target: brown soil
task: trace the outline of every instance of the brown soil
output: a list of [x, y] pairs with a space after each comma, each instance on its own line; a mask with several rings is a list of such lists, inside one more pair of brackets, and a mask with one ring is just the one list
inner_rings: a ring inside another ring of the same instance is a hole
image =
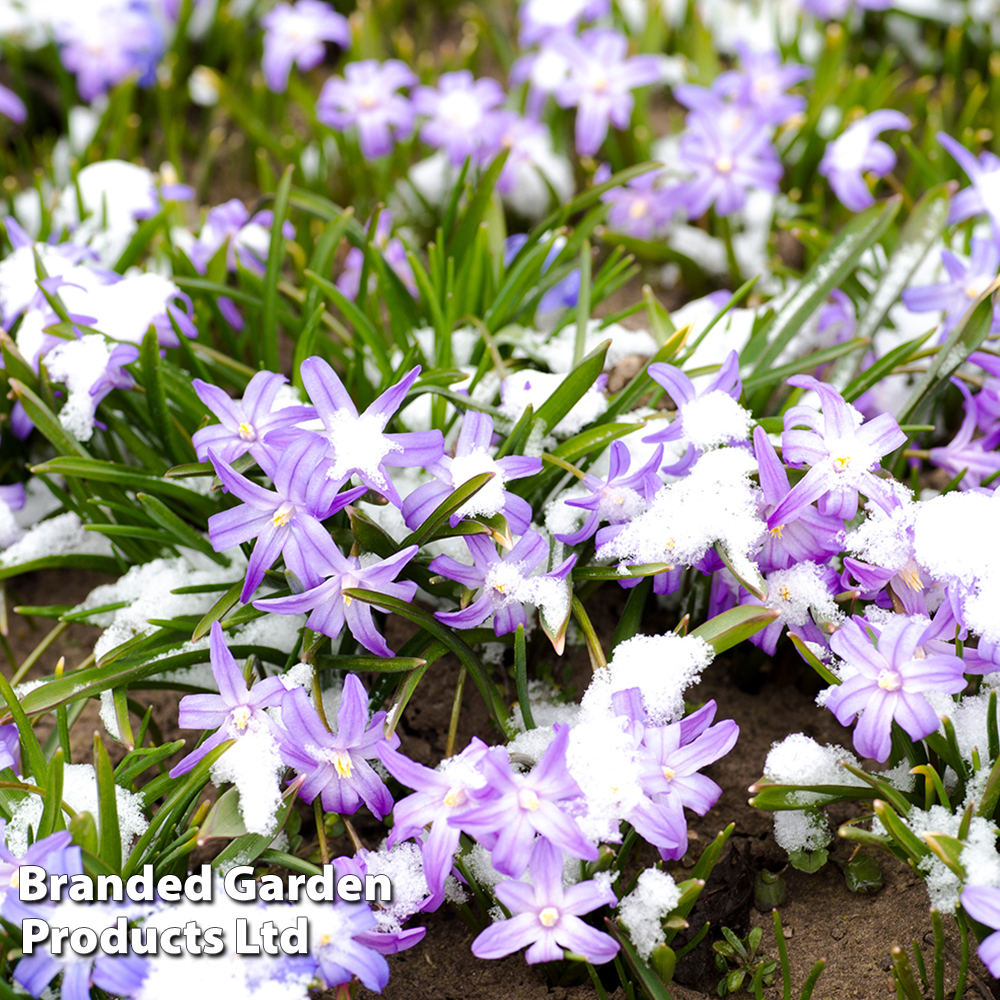
[[[787, 869], [788, 901], [780, 908], [789, 952], [794, 997], [816, 959], [825, 958], [828, 964], [813, 995], [818, 1000], [891, 996], [895, 992], [891, 976], [890, 947], [918, 942], [930, 964], [928, 899], [921, 879], [904, 864], [880, 855], [886, 885], [874, 897], [849, 892], [837, 863], [850, 856], [850, 845], [838, 840], [830, 850], [834, 860], [814, 875]], [[691, 855], [673, 868], [679, 879], [703, 846], [730, 822], [736, 824], [731, 843], [736, 863], [752, 875], [759, 867], [780, 868], [785, 858], [772, 837], [770, 816], [747, 805], [747, 787], [758, 778], [771, 743], [799, 730], [820, 741], [850, 745], [850, 734], [814, 704], [807, 678], [783, 661], [747, 671], [741, 661], [717, 662], [701, 685], [691, 692], [692, 701], [717, 700], [719, 718], [734, 718], [742, 730], [736, 751], [707, 771], [725, 790], [716, 808], [705, 817], [690, 816]], [[542, 968], [526, 966], [520, 954], [493, 963], [476, 960], [468, 949], [474, 935], [454, 912], [444, 910], [413, 921], [428, 926], [427, 937], [411, 950], [389, 958], [393, 976], [383, 995], [388, 1000], [529, 1000], [536, 998], [591, 1000], [597, 996], [591, 984], [549, 987]], [[430, 765], [443, 756], [458, 667], [446, 657], [427, 675], [400, 726], [404, 752]], [[74, 603], [105, 579], [93, 574], [74, 573], [58, 577], [35, 573], [8, 584], [8, 604]], [[52, 646], [33, 673], [49, 673], [63, 654], [70, 669], [86, 659], [98, 630], [73, 625]], [[474, 686], [465, 685], [457, 746], [461, 748], [474, 733], [494, 743], [497, 739]], [[47, 632], [47, 621], [30, 622], [11, 613], [9, 637], [19, 663]], [[762, 953], [777, 958], [771, 916], [758, 913], [747, 904], [728, 921], [741, 935], [753, 924], [764, 928]], [[167, 739], [176, 736], [175, 696], [166, 692], [139, 692], [141, 704], [151, 704]], [[93, 701], [73, 730], [74, 760], [88, 759], [94, 730], [104, 733]], [[581, 691], [591, 672], [585, 651], [570, 647], [560, 668], [567, 666], [568, 685]], [[693, 989], [675, 982], [669, 989], [674, 1000], [690, 1000], [714, 995], [718, 974], [710, 968]], [[593, 608], [598, 634], [609, 635], [621, 611], [621, 602], [611, 595]], [[988, 984], [995, 983], [974, 958], [967, 995], [993, 1000]], [[953, 922], [945, 918], [949, 933], [946, 983], [954, 984], [958, 947]], [[385, 827], [357, 816], [357, 828], [363, 840], [372, 846], [385, 834]], [[764, 682], [758, 693], [741, 691], [736, 680], [745, 674]], [[833, 816], [835, 824], [857, 814], [844, 807]], [[781, 995], [780, 977], [764, 994], [772, 999]], [[330, 844], [333, 852], [350, 851], [347, 841]], [[656, 616], [646, 625], [650, 631], [663, 625]], [[114, 758], [122, 749], [105, 737]], [[375, 995], [361, 989], [356, 996], [368, 1000]], [[617, 1000], [624, 1000], [624, 993], [608, 991]]]

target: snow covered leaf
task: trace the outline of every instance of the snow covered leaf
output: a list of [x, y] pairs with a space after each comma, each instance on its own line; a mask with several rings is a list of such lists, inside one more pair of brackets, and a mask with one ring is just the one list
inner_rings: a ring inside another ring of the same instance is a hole
[[934, 243], [939, 239], [948, 219], [950, 204], [949, 183], [937, 185], [925, 193], [910, 213], [901, 230], [899, 241], [870, 298], [867, 307], [860, 317], [854, 335], [860, 338], [873, 338], [882, 326], [891, 307], [898, 302], [903, 291]]
[[550, 433], [562, 421], [593, 386], [603, 370], [605, 358], [612, 341], [607, 340], [585, 357], [577, 367], [567, 374], [558, 388], [537, 409], [535, 415], [536, 421], [541, 421], [546, 433]]
[[922, 838], [928, 846], [943, 863], [964, 881], [967, 877], [965, 869], [961, 862], [960, 858], [965, 845], [962, 840], [940, 832], [926, 832], [922, 834]]

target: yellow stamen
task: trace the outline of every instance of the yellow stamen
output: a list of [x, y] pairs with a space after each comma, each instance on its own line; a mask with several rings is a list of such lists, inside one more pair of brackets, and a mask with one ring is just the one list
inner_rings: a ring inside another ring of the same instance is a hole
[[835, 472], [840, 473], [846, 470], [850, 464], [850, 456], [848, 456], [835, 458], [833, 464]]
[[784, 525], [779, 525], [774, 528], [770, 529], [770, 534], [776, 538], [781, 539]]
[[256, 439], [256, 434], [254, 428], [246, 422], [241, 422], [238, 429], [240, 438], [246, 441], [252, 441]]
[[292, 504], [285, 502], [275, 512], [272, 518], [272, 524], [276, 527], [282, 527], [287, 525], [294, 516], [295, 512], [295, 508]]
[[665, 766], [662, 768], [662, 772], [665, 779], [669, 781], [675, 777], [675, 770]]
[[241, 705], [232, 712], [232, 719], [237, 729], [241, 731], [245, 730], [251, 717], [251, 709], [247, 706]]
[[443, 799], [443, 803], [451, 809], [461, 804], [465, 797], [464, 788], [460, 787], [455, 787], [450, 789]]
[[353, 764], [349, 755], [345, 753], [337, 753], [334, 763], [339, 778], [351, 778], [353, 770]]
[[559, 911], [554, 907], [546, 907], [539, 912], [538, 917], [541, 924], [548, 928], [552, 927], [559, 921]]
[[725, 174], [727, 174], [733, 170], [734, 166], [732, 158], [727, 155], [722, 155], [716, 159], [715, 166], [718, 172]]

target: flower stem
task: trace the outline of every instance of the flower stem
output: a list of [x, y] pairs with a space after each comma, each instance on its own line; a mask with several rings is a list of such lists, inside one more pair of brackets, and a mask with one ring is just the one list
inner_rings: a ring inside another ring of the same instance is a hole
[[465, 681], [467, 673], [464, 663], [460, 668], [458, 678], [456, 683], [446, 745], [445, 758], [454, 756], [457, 732]]
[[324, 813], [321, 802], [321, 798], [318, 794], [313, 802], [315, 819], [321, 860], [324, 865], [329, 863], [329, 853], [324, 824]]
[[717, 216], [720, 229], [725, 248], [727, 261], [733, 282], [738, 287], [745, 284], [736, 255], [730, 222], [728, 216]]

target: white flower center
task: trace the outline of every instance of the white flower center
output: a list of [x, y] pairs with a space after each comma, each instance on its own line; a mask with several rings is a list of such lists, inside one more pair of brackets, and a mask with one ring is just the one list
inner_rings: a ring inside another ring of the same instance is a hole
[[231, 719], [237, 730], [241, 731], [245, 730], [250, 720], [252, 713], [251, 707], [244, 705], [239, 705], [231, 714]]
[[518, 566], [510, 563], [500, 562], [488, 574], [485, 583], [486, 589], [491, 589], [509, 600], [515, 599], [518, 590], [523, 580], [523, 574]]
[[284, 527], [292, 520], [296, 512], [296, 507], [291, 501], [286, 501], [276, 510], [272, 518], [272, 524], [276, 527]]
[[518, 792], [518, 803], [521, 808], [528, 811], [536, 811], [540, 806], [540, 801], [536, 793], [532, 789], [524, 788]]
[[383, 481], [384, 477], [378, 470], [385, 456], [391, 452], [402, 450], [401, 446], [388, 440], [383, 433], [384, 424], [377, 415], [363, 415], [356, 417], [345, 411], [339, 411], [333, 415], [327, 427], [327, 437], [333, 447], [334, 461], [327, 473], [327, 479], [345, 479], [356, 471], [373, 480]]
[[257, 440], [257, 434], [253, 426], [246, 422], [243, 422], [239, 424], [238, 432], [241, 439], [246, 442], [253, 442]]
[[538, 916], [539, 921], [544, 927], [549, 928], [553, 927], [559, 920], [560, 913], [557, 908], [551, 906], [543, 908], [539, 913]]
[[898, 672], [891, 670], [882, 670], [879, 674], [877, 679], [878, 687], [887, 691], [896, 691], [901, 687], [903, 682], [901, 676]]
[[443, 119], [449, 124], [461, 129], [471, 130], [479, 126], [482, 119], [482, 109], [480, 105], [472, 95], [465, 91], [457, 91], [443, 95], [438, 108], [439, 117]]
[[467, 799], [465, 788], [461, 786], [454, 786], [449, 789], [443, 800], [443, 804], [450, 808], [455, 808], [463, 804]]
[[602, 490], [597, 512], [600, 518], [612, 524], [616, 524], [632, 520], [642, 514], [645, 510], [645, 502], [642, 496], [633, 489], [625, 487], [613, 487], [605, 486]]
[[715, 159], [715, 166], [718, 172], [724, 174], [728, 174], [733, 170], [734, 166], [733, 159], [728, 155], [724, 154]]

